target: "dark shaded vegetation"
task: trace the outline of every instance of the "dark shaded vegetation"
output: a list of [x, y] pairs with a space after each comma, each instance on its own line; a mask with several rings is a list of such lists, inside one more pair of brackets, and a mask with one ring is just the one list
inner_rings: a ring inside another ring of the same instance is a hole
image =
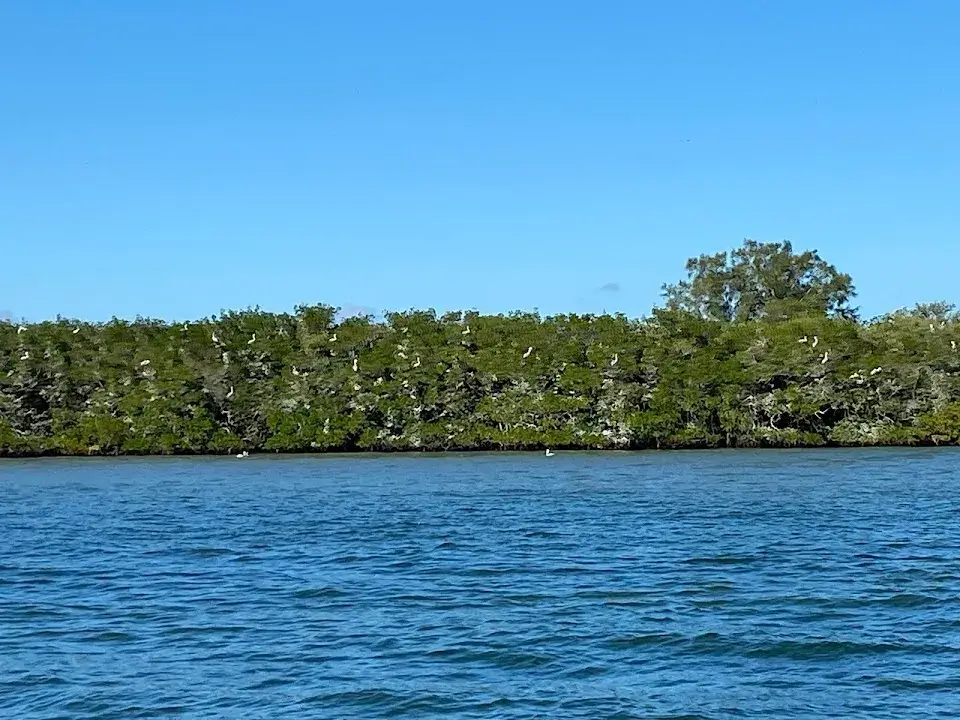
[[855, 294], [852, 282], [813, 252], [795, 253], [788, 243], [746, 243], [737, 251], [689, 260], [687, 280], [664, 288], [665, 305], [641, 321], [622, 316], [448, 313], [413, 311], [388, 314], [382, 323], [365, 317], [336, 320], [336, 308], [304, 305], [291, 314], [244, 311], [180, 325], [147, 319], [92, 324], [63, 320], [22, 326], [0, 322], [0, 454], [142, 454], [383, 450], [756, 447], [957, 443], [960, 438], [960, 326], [954, 307], [938, 302], [863, 322], [849, 303]]

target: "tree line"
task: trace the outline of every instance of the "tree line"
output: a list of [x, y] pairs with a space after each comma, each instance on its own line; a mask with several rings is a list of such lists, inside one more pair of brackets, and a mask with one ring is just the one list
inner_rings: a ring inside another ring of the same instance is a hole
[[790, 243], [745, 242], [737, 250], [690, 259], [685, 280], [663, 287], [664, 303], [642, 320], [619, 315], [541, 315], [523, 312], [501, 315], [423, 310], [387, 313], [381, 322], [369, 317], [338, 318], [337, 309], [328, 305], [300, 306], [294, 312], [230, 311], [208, 319], [176, 324], [152, 319], [88, 323], [64, 319], [31, 324], [0, 322], [0, 454], [10, 456], [57, 454], [171, 454], [265, 452], [505, 450], [556, 448], [611, 449], [946, 444], [960, 442], [960, 324], [953, 305], [933, 302], [865, 321], [851, 304], [856, 295], [853, 282], [813, 251], [795, 252]]

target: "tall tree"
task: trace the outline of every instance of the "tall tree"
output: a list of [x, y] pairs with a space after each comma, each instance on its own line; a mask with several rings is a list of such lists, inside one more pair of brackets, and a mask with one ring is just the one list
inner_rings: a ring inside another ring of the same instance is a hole
[[850, 276], [839, 272], [813, 249], [797, 254], [789, 241], [765, 243], [746, 239], [743, 246], [733, 251], [691, 258], [686, 262], [687, 279], [672, 285], [664, 285], [663, 292], [668, 308], [688, 311], [704, 318], [723, 321], [743, 321], [763, 318], [782, 319], [803, 315], [822, 315], [853, 318], [857, 312], [849, 304], [856, 293]]

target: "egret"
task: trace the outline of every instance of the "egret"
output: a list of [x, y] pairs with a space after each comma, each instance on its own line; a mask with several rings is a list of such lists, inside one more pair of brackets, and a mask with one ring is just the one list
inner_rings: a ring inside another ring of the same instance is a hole
[[418, 356], [412, 366], [413, 367], [418, 369], [421, 365], [421, 360], [419, 356]]
[[256, 340], [256, 335], [257, 334], [253, 333], [250, 340], [247, 341], [248, 346], [249, 345], [253, 344]]
[[545, 451], [545, 456], [548, 457], [554, 457], [555, 453], [553, 453], [548, 447]]
[[25, 351], [20, 357], [20, 360], [28, 360], [30, 357], [29, 351]]
[[337, 335], [336, 333], [332, 334], [328, 341], [332, 343], [337, 341]]
[[358, 372], [358, 359], [354, 357], [352, 365], [352, 368], [354, 372]]
[[951, 349], [954, 351], [956, 351], [957, 347], [957, 345], [955, 341], [951, 341]]
[[469, 335], [471, 332], [469, 325], [467, 325], [465, 331], [464, 329], [461, 333], [461, 335]]
[[822, 365], [827, 363], [829, 355], [828, 356], [828, 351], [825, 351], [821, 360]]
[[402, 351], [398, 351], [397, 353], [397, 357], [402, 359], [406, 359], [407, 357], [407, 355]]
[[933, 323], [931, 323], [930, 322], [929, 327], [931, 333], [935, 332], [935, 327]]
[[819, 342], [819, 340], [818, 336], [814, 335], [813, 340], [811, 347], [816, 348]]
[[226, 394], [226, 398], [229, 399], [233, 397], [234, 393], [234, 387], [230, 386], [229, 392]]
[[215, 332], [212, 332], [211, 337], [212, 341], [217, 344], [220, 342], [218, 337]]
[[870, 375], [873, 376], [881, 372], [882, 371], [882, 367], [876, 367], [870, 371]]
[[26, 331], [27, 328], [24, 326], [20, 325], [17, 330], [17, 333], [18, 335]]
[[806, 343], [808, 342], [808, 338], [805, 334], [803, 337], [798, 340], [798, 343], [802, 343], [800, 344]]
[[527, 359], [532, 353], [533, 352], [533, 348], [534, 347], [530, 346], [523, 355], [523, 359]]
[[145, 367], [149, 365], [150, 365], [151, 361], [149, 359], [145, 359], [139, 363], [141, 367]]
[[612, 360], [611, 359], [610, 366], [612, 367], [617, 365], [619, 360], [619, 357], [617, 353], [615, 353]]
[[79, 327], [75, 327], [72, 332], [72, 334], [77, 334], [80, 332], [80, 328]]
[[300, 371], [295, 367], [292, 367], [292, 371], [293, 375], [298, 376], [300, 375]]

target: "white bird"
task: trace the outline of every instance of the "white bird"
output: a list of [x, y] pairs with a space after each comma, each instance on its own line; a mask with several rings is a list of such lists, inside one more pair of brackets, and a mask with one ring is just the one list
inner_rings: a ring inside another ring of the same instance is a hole
[[419, 356], [418, 356], [415, 361], [412, 365], [412, 367], [417, 368], [421, 366], [421, 360]]
[[555, 455], [548, 447], [545, 451], [545, 456], [548, 457], [552, 457]]
[[142, 361], [141, 360], [140, 365], [141, 367], [145, 367], [149, 365], [150, 365], [151, 361], [148, 359], [146, 359]]
[[358, 372], [358, 359], [354, 357], [352, 365], [352, 368], [354, 372]]
[[211, 338], [213, 342], [219, 344], [219, 339], [215, 332], [211, 333]]
[[813, 342], [811, 346], [812, 348], [816, 348], [819, 342], [819, 338], [815, 335], [813, 338]]
[[361, 390], [361, 386], [358, 384], [354, 384], [353, 388], [354, 388], [355, 391], [359, 391]]
[[249, 345], [253, 344], [256, 340], [256, 335], [257, 334], [253, 333], [251, 339], [247, 341], [248, 346]]
[[954, 351], [956, 351], [957, 347], [957, 345], [955, 341], [951, 341], [951, 349]]
[[184, 332], [188, 330], [188, 326], [185, 322], [182, 326], [182, 331], [184, 331]]
[[806, 343], [808, 342], [808, 338], [806, 335], [804, 336], [798, 340], [798, 343]]
[[615, 353], [612, 360], [611, 359], [610, 365], [611, 367], [617, 365], [619, 360], [619, 357], [617, 353]]
[[461, 335], [469, 335], [471, 332], [469, 325], [467, 325], [465, 331], [464, 329], [461, 333]]
[[398, 351], [397, 353], [397, 357], [402, 359], [406, 359], [407, 357], [407, 355], [402, 351]]
[[881, 372], [882, 371], [882, 367], [876, 367], [870, 371], [870, 375], [873, 376]]
[[234, 393], [234, 388], [235, 387], [231, 386], [229, 392], [226, 394], [226, 398], [229, 399], [233, 397]]
[[21, 326], [18, 327], [17, 333], [18, 335], [26, 331], [26, 327], [21, 325]]
[[29, 351], [25, 351], [20, 357], [20, 360], [28, 360], [30, 357]]
[[300, 375], [300, 371], [295, 367], [292, 367], [292, 371], [293, 375], [298, 376]]
[[522, 356], [525, 359], [529, 357], [532, 353], [533, 352], [533, 348], [531, 345]]
[[828, 360], [828, 351], [825, 351], [821, 360], [821, 364], [826, 364]]
[[935, 332], [935, 328], [934, 324], [930, 323], [929, 326], [930, 332]]
[[375, 386], [379, 386], [379, 385], [383, 384], [384, 380], [385, 379], [381, 376], [376, 379], [374, 383]]
[[75, 327], [72, 332], [72, 334], [77, 334], [80, 332], [80, 328], [79, 327]]
[[333, 333], [329, 339], [329, 342], [336, 342], [337, 340], [337, 335], [335, 332], [334, 335]]
[[236, 455], [236, 459], [241, 459], [249, 457], [249, 453], [248, 451], [244, 451]]

